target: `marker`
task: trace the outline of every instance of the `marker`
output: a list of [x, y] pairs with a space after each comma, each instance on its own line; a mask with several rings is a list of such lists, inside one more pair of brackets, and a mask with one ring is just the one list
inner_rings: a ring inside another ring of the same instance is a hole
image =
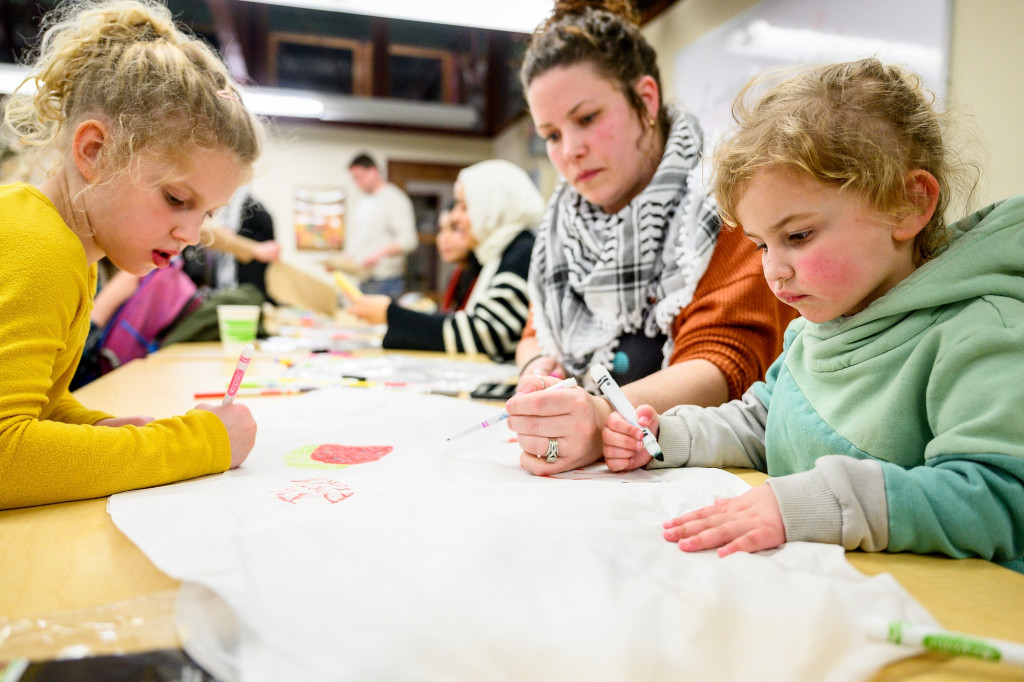
[[349, 278], [339, 271], [335, 270], [332, 274], [336, 283], [346, 296], [352, 300], [359, 300], [363, 295], [361, 291]]
[[[293, 387], [274, 389], [275, 388], [262, 389], [241, 387], [236, 392], [236, 396], [274, 396], [299, 394], [309, 392], [316, 389], [316, 387], [308, 386], [303, 387]], [[194, 393], [194, 399], [213, 399], [226, 397], [227, 392], [211, 392], [207, 393]]]
[[[601, 365], [593, 365], [590, 371], [592, 377], [602, 392], [608, 399], [616, 411], [620, 413], [631, 425], [638, 426], [635, 409], [612, 378], [605, 367]], [[643, 434], [643, 443], [645, 448], [651, 456], [659, 461], [664, 461], [664, 456], [661, 448], [653, 434], [647, 427], [641, 427]]]
[[888, 621], [883, 618], [865, 618], [863, 622], [868, 638], [873, 640], [922, 647], [926, 649], [952, 655], [968, 656], [981, 659], [1024, 666], [1024, 645], [1002, 640], [976, 637], [961, 633], [944, 630], [934, 626], [914, 624], [897, 621]]
[[[446, 438], [447, 442], [464, 436], [484, 428], [491, 426], [507, 419], [509, 415], [507, 411], [503, 409], [488, 416], [479, 422], [470, 425]], [[575, 378], [570, 377], [550, 386], [542, 390], [554, 390], [578, 386]]]
[[246, 370], [254, 353], [254, 346], [251, 344], [246, 344], [242, 351], [237, 364], [235, 370], [223, 399], [222, 405], [229, 405], [233, 403], [235, 396], [238, 391]]

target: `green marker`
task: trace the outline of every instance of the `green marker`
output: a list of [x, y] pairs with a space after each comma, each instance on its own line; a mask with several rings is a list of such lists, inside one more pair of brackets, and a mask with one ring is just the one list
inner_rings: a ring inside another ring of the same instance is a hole
[[993, 639], [976, 637], [961, 633], [949, 631], [933, 626], [914, 624], [897, 621], [888, 621], [882, 618], [866, 618], [864, 624], [868, 637], [873, 640], [920, 647], [930, 650], [951, 655], [966, 656], [992, 661], [1024, 666], [1024, 644]]

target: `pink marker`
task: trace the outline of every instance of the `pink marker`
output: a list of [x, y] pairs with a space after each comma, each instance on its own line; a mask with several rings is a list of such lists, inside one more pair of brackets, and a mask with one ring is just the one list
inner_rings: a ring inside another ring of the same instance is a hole
[[251, 344], [247, 344], [243, 349], [228, 387], [223, 399], [222, 405], [229, 405], [233, 402], [244, 376], [246, 370], [254, 353], [254, 346]]

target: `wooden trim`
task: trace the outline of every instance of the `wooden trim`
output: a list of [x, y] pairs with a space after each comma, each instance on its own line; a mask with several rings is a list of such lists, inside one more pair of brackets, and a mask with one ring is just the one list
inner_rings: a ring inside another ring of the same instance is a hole
[[391, 92], [391, 78], [388, 58], [390, 47], [390, 23], [386, 19], [374, 18], [371, 23], [372, 58], [371, 63], [371, 88], [372, 96], [384, 98], [389, 97]]
[[361, 92], [359, 88], [361, 81], [367, 83], [372, 80], [372, 74], [360, 74], [359, 64], [364, 61], [364, 56], [369, 44], [363, 41], [344, 38], [337, 38], [297, 33], [274, 31], [268, 35], [268, 56], [267, 73], [269, 84], [278, 85], [278, 55], [281, 44], [288, 44], [309, 46], [352, 51], [355, 71], [353, 75], [353, 88], [356, 94], [370, 94], [369, 90]]
[[643, 26], [655, 18], [674, 4], [678, 0], [654, 0], [641, 13], [640, 25]]
[[391, 44], [389, 48], [389, 54], [395, 56], [402, 56], [435, 60], [439, 61], [442, 81], [441, 86], [441, 101], [445, 103], [458, 103], [457, 73], [455, 56], [452, 52], [440, 49], [398, 44]]

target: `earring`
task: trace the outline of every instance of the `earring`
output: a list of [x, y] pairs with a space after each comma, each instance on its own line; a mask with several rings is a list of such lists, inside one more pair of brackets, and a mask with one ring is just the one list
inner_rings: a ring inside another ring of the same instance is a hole
[[652, 118], [648, 119], [649, 126], [652, 128], [655, 127], [656, 123], [656, 119]]

